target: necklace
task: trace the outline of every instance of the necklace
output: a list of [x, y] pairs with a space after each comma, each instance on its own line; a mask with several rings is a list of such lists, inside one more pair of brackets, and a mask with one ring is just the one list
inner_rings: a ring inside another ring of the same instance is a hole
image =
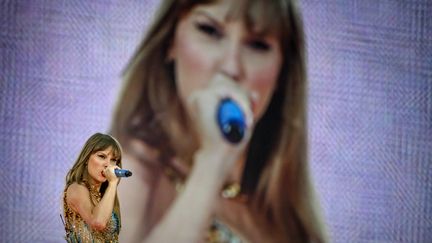
[[101, 195], [100, 191], [99, 191], [97, 186], [91, 185], [90, 183], [86, 182], [87, 187], [90, 193], [90, 197], [94, 203], [94, 204], [99, 202], [101, 199]]
[[233, 183], [229, 183], [224, 186], [221, 192], [221, 196], [224, 198], [229, 199], [233, 199], [239, 196], [241, 192], [241, 186], [239, 183], [235, 182]]

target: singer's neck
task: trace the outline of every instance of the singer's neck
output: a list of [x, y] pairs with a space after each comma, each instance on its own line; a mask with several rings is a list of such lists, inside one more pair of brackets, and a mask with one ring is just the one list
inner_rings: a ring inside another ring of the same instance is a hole
[[100, 191], [100, 188], [102, 183], [98, 182], [92, 178], [89, 178], [89, 183], [90, 187], [96, 191]]

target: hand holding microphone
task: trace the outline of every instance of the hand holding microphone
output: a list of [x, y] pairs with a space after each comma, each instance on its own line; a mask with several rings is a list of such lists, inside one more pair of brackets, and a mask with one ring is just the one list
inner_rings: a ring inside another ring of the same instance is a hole
[[118, 181], [118, 179], [124, 177], [128, 177], [132, 175], [132, 174], [133, 173], [128, 170], [119, 168], [118, 166], [109, 165], [103, 172], [103, 174], [107, 179], [109, 181]]
[[195, 160], [199, 161], [199, 166], [193, 166], [200, 173], [209, 173], [209, 170], [220, 175], [222, 181], [238, 159], [244, 154], [248, 142], [252, 134], [253, 122], [254, 117], [253, 110], [255, 99], [251, 90], [246, 87], [241, 86], [240, 83], [223, 74], [217, 74], [206, 85], [199, 89], [195, 89], [187, 97], [186, 107], [196, 128], [195, 132], [199, 141], [199, 148], [195, 154]]
[[252, 105], [252, 96], [248, 90], [241, 86], [235, 81], [224, 75], [218, 75], [210, 80], [208, 86], [193, 92], [188, 98], [188, 105], [193, 119], [196, 123], [201, 140], [202, 146], [211, 150], [217, 150], [217, 147], [228, 145], [228, 147], [240, 149], [244, 146], [247, 140], [250, 136], [253, 118]]

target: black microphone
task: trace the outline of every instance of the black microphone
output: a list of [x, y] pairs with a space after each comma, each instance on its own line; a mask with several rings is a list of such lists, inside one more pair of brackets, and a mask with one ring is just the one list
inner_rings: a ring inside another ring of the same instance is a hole
[[117, 177], [128, 177], [132, 175], [132, 172], [128, 170], [122, 169], [114, 169], [114, 172]]
[[221, 132], [225, 139], [230, 142], [234, 144], [238, 143], [243, 139], [245, 132], [246, 127], [245, 120], [245, 116], [238, 104], [229, 98], [226, 98], [221, 100], [218, 107], [216, 117], [217, 122]]

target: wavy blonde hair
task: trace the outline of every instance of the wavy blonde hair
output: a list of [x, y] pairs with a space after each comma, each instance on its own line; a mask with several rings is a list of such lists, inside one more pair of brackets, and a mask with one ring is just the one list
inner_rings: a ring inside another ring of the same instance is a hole
[[[95, 133], [87, 140], [73, 166], [69, 171], [66, 176], [66, 184], [65, 189], [73, 183], [84, 184], [85, 181], [89, 182], [90, 176], [88, 170], [88, 162], [91, 155], [99, 151], [102, 151], [110, 147], [112, 148], [113, 155], [117, 161], [117, 166], [122, 167], [122, 150], [120, 145], [118, 141], [113, 137], [109, 135], [100, 133]], [[119, 202], [118, 197], [116, 194], [114, 205], [114, 212], [118, 215], [120, 224], [121, 222], [120, 206]], [[108, 181], [102, 183], [100, 191], [103, 197], [103, 195], [108, 185]]]
[[[302, 20], [294, 0], [252, 0], [250, 1], [234, 1], [230, 17], [243, 19], [248, 28], [257, 27], [263, 32], [270, 32], [277, 35], [282, 51], [283, 61], [277, 84], [268, 108], [261, 119], [257, 123], [249, 146], [247, 159], [242, 181], [242, 190], [251, 197], [250, 207], [255, 211], [258, 219], [263, 219], [279, 236], [281, 242], [327, 242], [327, 237], [316, 200], [308, 170], [306, 121], [306, 87], [305, 44]], [[169, 166], [167, 158], [174, 156], [180, 157], [184, 161], [192, 161], [192, 156], [198, 147], [193, 128], [189, 124], [189, 118], [179, 99], [175, 82], [174, 64], [167, 61], [168, 52], [172, 43], [176, 26], [180, 19], [197, 4], [210, 4], [216, 1], [166, 0], [162, 4], [152, 26], [127, 67], [125, 74], [125, 84], [114, 115], [111, 131], [126, 147], [131, 139], [137, 139], [156, 149], [160, 155], [159, 161], [165, 166]]]

